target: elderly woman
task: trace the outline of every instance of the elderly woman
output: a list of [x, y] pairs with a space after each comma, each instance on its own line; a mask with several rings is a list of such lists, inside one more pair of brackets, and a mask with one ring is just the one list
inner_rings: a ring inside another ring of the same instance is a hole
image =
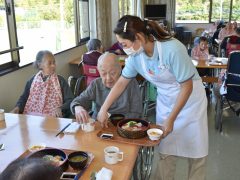
[[27, 83], [24, 91], [17, 103], [15, 108], [11, 111], [14, 113], [19, 113], [37, 115], [45, 116], [45, 115], [57, 117], [66, 117], [70, 115], [70, 109], [69, 111], [70, 104], [73, 98], [73, 95], [67, 83], [63, 77], [56, 74], [56, 67], [54, 55], [50, 51], [44, 50], [46, 51], [39, 51], [36, 57], [36, 61], [34, 62], [34, 66], [40, 71], [30, 79]]
[[97, 66], [97, 62], [99, 57], [102, 55], [103, 51], [103, 47], [101, 41], [98, 39], [90, 39], [87, 44], [87, 46], [88, 52], [83, 55], [82, 57], [83, 63], [88, 65]]
[[[88, 112], [91, 108], [92, 100], [97, 104], [92, 117], [96, 120], [97, 114], [109, 93], [111, 89], [120, 77], [121, 72], [121, 68], [116, 55], [112, 53], [106, 52], [99, 58], [98, 63], [98, 69], [100, 74], [100, 78], [98, 78], [91, 82], [91, 83], [86, 90], [73, 100], [70, 107], [72, 112], [76, 116], [76, 120], [81, 123], [84, 122], [88, 122], [89, 117]], [[140, 118], [142, 111], [142, 101], [139, 88], [138, 83], [136, 79], [132, 79], [126, 89], [116, 101], [112, 105], [109, 110], [109, 113], [114, 114], [124, 114], [126, 118]]]

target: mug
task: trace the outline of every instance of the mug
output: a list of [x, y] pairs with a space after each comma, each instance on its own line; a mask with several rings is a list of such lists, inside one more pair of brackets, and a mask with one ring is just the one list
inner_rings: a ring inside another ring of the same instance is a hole
[[88, 123], [82, 124], [81, 123], [81, 127], [83, 131], [88, 132], [94, 131], [95, 127], [95, 124], [93, 123], [95, 123], [93, 119], [91, 118], [90, 118]]
[[4, 109], [0, 109], [0, 121], [1, 121], [5, 120]]
[[104, 151], [105, 162], [109, 164], [116, 164], [118, 162], [123, 160], [123, 152], [120, 151], [118, 147], [113, 146], [109, 146], [105, 148]]

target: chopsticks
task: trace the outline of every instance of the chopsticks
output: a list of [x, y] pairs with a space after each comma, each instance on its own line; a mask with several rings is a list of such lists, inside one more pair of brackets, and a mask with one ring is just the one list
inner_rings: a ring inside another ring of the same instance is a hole
[[66, 125], [61, 131], [56, 134], [56, 137], [63, 132], [65, 132], [63, 131], [71, 125], [71, 123], [70, 123]]

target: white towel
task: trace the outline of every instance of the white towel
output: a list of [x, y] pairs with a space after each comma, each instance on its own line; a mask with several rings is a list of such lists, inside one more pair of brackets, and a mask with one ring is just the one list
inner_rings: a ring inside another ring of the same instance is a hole
[[104, 167], [96, 174], [96, 180], [111, 180], [113, 174], [112, 170], [108, 169]]

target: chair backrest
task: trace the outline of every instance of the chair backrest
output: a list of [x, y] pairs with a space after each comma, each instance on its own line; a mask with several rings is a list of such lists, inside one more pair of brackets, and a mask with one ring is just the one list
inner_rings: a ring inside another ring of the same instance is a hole
[[83, 68], [83, 72], [86, 77], [87, 83], [87, 87], [90, 83], [90, 82], [100, 76], [99, 72], [98, 71], [97, 66], [88, 65], [83, 63], [82, 62]]
[[226, 97], [230, 100], [240, 102], [240, 51], [233, 51], [235, 52], [231, 52], [229, 58], [227, 72], [227, 79], [226, 83], [227, 89], [227, 93]]
[[71, 89], [71, 90], [75, 97], [81, 94], [81, 92], [83, 92], [86, 88], [86, 78], [85, 76], [81, 76], [77, 78], [78, 77], [70, 76], [68, 79], [68, 83]]
[[204, 28], [197, 28], [195, 31], [195, 36], [199, 36], [200, 37], [205, 30]]
[[226, 56], [229, 57], [230, 53], [237, 50], [240, 50], [240, 44], [233, 44], [229, 42], [228, 41], [226, 48]]

